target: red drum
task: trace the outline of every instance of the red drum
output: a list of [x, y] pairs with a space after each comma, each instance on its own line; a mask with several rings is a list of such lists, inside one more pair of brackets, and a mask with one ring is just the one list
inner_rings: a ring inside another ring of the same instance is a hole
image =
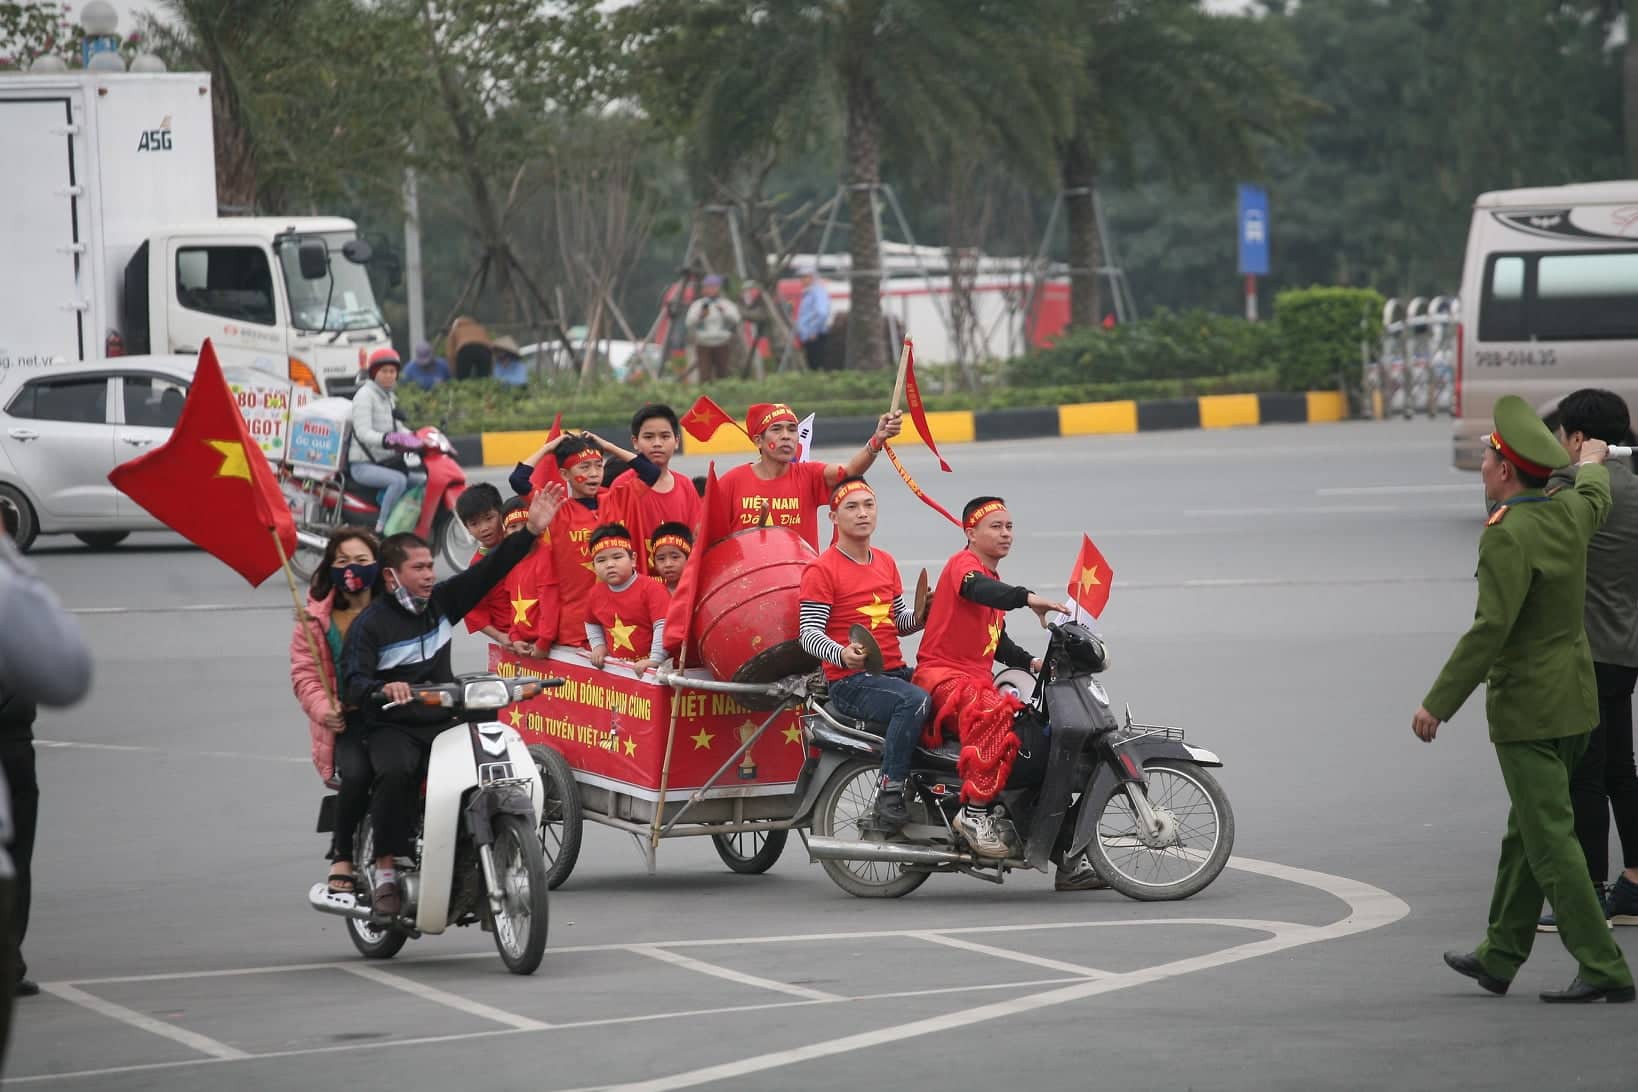
[[703, 559], [692, 630], [704, 665], [720, 680], [763, 683], [811, 671], [817, 662], [798, 643], [801, 574], [818, 553], [797, 533], [784, 527], [759, 527], [739, 531], [708, 547]]

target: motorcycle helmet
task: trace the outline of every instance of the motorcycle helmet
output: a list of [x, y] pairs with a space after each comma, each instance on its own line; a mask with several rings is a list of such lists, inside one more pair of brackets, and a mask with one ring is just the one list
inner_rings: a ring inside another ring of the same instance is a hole
[[390, 346], [385, 346], [376, 349], [369, 354], [366, 361], [367, 374], [370, 379], [374, 379], [380, 368], [389, 365], [400, 368], [402, 367], [400, 358], [395, 349]]

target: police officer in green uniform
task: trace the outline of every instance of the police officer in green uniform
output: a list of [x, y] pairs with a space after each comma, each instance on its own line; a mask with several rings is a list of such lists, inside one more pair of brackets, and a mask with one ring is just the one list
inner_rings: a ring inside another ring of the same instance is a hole
[[1530, 952], [1544, 895], [1556, 915], [1562, 941], [1579, 963], [1579, 973], [1568, 989], [1540, 993], [1543, 1002], [1634, 1001], [1633, 979], [1586, 877], [1586, 862], [1575, 836], [1569, 781], [1598, 717], [1596, 684], [1583, 622], [1587, 545], [1610, 511], [1612, 502], [1603, 441], [1584, 442], [1574, 488], [1546, 496], [1547, 476], [1571, 461], [1560, 444], [1523, 400], [1509, 395], [1499, 400], [1481, 469], [1487, 500], [1497, 504], [1479, 540], [1478, 601], [1474, 623], [1456, 647], [1412, 722], [1414, 734], [1432, 743], [1441, 722], [1451, 718], [1481, 681], [1487, 682], [1486, 716], [1511, 805], [1484, 942], [1472, 953], [1445, 953], [1445, 963], [1495, 994], [1503, 994]]

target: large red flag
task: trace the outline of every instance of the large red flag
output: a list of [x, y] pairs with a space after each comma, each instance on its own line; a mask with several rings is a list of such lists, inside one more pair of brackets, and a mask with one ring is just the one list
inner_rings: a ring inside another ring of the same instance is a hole
[[733, 530], [728, 524], [732, 512], [722, 496], [713, 461], [709, 466], [693, 548], [673, 594], [666, 618], [664, 652], [680, 665], [691, 636], [691, 623], [699, 591], [698, 584], [704, 558], [710, 547]]
[[295, 552], [297, 540], [293, 519], [273, 472], [248, 429], [222, 373], [211, 341], [204, 341], [188, 396], [170, 439], [163, 446], [114, 468], [108, 480], [160, 521], [227, 564], [255, 587], [282, 567], [277, 539], [287, 557]]
[[[531, 495], [536, 491], [553, 482], [564, 483], [555, 455], [548, 455], [540, 460], [531, 472]], [[560, 436], [562, 431], [561, 427], [562, 413], [558, 412], [555, 416], [547, 438], [548, 443]]]
[[1098, 617], [1108, 601], [1112, 588], [1113, 576], [1112, 569], [1101, 553], [1088, 536], [1083, 533], [1083, 543], [1071, 574], [1068, 590], [1070, 595], [1079, 606], [1094, 617]]
[[923, 441], [938, 461], [942, 472], [951, 472], [951, 468], [938, 450], [927, 419], [925, 407], [914, 372], [913, 344], [910, 338], [906, 337], [904, 343], [906, 374], [905, 396], [910, 415]]
[[743, 429], [739, 422], [732, 417], [708, 396], [702, 394], [680, 420], [685, 431], [697, 440], [703, 442], [709, 441], [720, 428], [727, 426]]

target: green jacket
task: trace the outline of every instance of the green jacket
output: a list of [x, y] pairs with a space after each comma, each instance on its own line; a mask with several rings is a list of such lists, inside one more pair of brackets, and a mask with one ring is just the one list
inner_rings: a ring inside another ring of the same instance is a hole
[[1596, 686], [1583, 618], [1588, 542], [1607, 517], [1612, 503], [1608, 470], [1592, 463], [1579, 469], [1574, 488], [1548, 497], [1540, 490], [1526, 490], [1493, 517], [1480, 537], [1477, 575], [1478, 601], [1474, 623], [1457, 645], [1422, 706], [1441, 721], [1450, 720], [1481, 681], [1487, 682], [1486, 712], [1492, 741], [1500, 743], [1571, 736], [1588, 732], [1598, 721]]

